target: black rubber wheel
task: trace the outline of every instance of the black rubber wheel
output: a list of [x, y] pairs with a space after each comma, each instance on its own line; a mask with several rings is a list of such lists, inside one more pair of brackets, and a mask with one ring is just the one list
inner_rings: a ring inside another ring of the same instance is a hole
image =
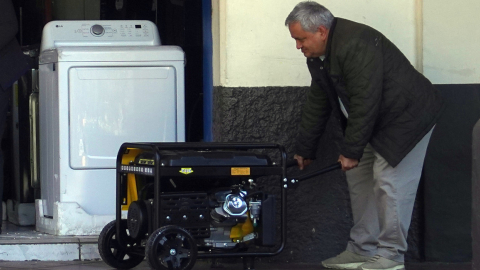
[[145, 251], [147, 262], [151, 268], [165, 270], [188, 270], [192, 269], [195, 263], [197, 255], [197, 246], [195, 241], [188, 231], [180, 227], [173, 225], [169, 225], [157, 229], [148, 239], [146, 245], [146, 251]]
[[[129, 269], [135, 267], [143, 261], [144, 257], [137, 254], [133, 254], [127, 251], [129, 250], [119, 246], [116, 236], [116, 221], [114, 220], [109, 223], [104, 227], [99, 236], [98, 245], [99, 252], [101, 257], [105, 263], [112, 267], [119, 269]], [[134, 241], [127, 235], [126, 228], [126, 221], [122, 219], [122, 228], [126, 229], [122, 231], [122, 238], [126, 240], [129, 244], [133, 245]]]

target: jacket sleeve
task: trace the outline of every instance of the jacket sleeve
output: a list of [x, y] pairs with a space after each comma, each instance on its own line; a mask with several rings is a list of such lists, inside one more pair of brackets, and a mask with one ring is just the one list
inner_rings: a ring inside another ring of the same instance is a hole
[[319, 139], [323, 133], [327, 122], [331, 113], [331, 109], [326, 92], [320, 88], [320, 86], [312, 80], [311, 86], [307, 96], [306, 102], [303, 108], [302, 117], [300, 124], [299, 131], [296, 140], [296, 154], [309, 159], [314, 159], [316, 156], [316, 152]]
[[345, 82], [347, 97], [349, 101], [349, 114], [343, 143], [340, 147], [340, 153], [344, 156], [348, 158], [360, 159], [367, 144], [371, 139], [376, 122], [382, 98], [383, 66], [382, 41], [382, 35], [377, 32], [370, 32], [356, 38], [352, 38], [339, 55], [344, 56], [339, 61]]
[[18, 30], [18, 24], [13, 6], [11, 0], [1, 0], [0, 3], [0, 50], [10, 42], [15, 36]]

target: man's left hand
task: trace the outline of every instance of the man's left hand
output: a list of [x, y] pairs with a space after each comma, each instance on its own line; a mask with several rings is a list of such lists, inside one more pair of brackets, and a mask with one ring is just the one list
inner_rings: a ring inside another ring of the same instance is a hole
[[358, 166], [359, 161], [357, 159], [353, 159], [345, 157], [342, 155], [340, 155], [338, 161], [339, 162], [342, 164], [342, 169], [343, 171], [347, 171], [354, 168]]

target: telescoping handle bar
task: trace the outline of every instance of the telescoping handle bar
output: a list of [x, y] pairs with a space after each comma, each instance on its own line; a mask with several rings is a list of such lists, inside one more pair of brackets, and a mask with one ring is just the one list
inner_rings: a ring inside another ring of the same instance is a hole
[[[341, 163], [337, 162], [338, 163], [332, 164], [319, 170], [303, 175], [289, 179], [288, 183], [297, 183], [304, 180], [326, 173], [334, 170], [341, 169]], [[289, 167], [293, 166], [297, 164], [296, 160], [291, 160], [286, 163], [287, 167]]]

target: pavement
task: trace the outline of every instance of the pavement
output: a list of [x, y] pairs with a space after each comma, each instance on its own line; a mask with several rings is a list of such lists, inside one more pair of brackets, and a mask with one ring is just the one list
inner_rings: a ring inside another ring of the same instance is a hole
[[[3, 232], [0, 236], [0, 269], [42, 269], [65, 270], [97, 270], [114, 269], [99, 259], [97, 244], [97, 237], [83, 237], [53, 236], [36, 232], [34, 227], [28, 227], [17, 226], [7, 222], [3, 222]], [[255, 261], [255, 270], [282, 270], [291, 269], [312, 270], [325, 269], [318, 263], [290, 263], [281, 261], [280, 257], [271, 257], [267, 258], [257, 258]], [[223, 258], [218, 264], [213, 265], [209, 259], [197, 260], [192, 270], [245, 270], [242, 260], [238, 258], [228, 260]], [[472, 263], [447, 263], [415, 262], [417, 263], [406, 263], [406, 270], [472, 270]], [[142, 263], [133, 269], [138, 270], [147, 270], [151, 269], [145, 260]]]
[[[96, 270], [115, 269], [100, 261], [66, 261], [62, 262], [34, 261], [12, 262], [0, 261], [0, 269], [7, 269], [11, 270], [16, 269], [41, 269], [64, 270]], [[406, 263], [406, 270], [471, 270], [472, 268], [471, 263], [423, 263]], [[312, 270], [325, 269], [319, 264], [287, 263], [268, 263], [260, 262], [255, 265], [255, 270], [285, 270], [289, 269], [296, 270]], [[223, 263], [212, 268], [210, 261], [200, 261], [199, 259], [192, 270], [244, 270], [242, 263]], [[150, 270], [148, 264], [144, 261], [138, 266], [132, 269], [139, 270]]]

